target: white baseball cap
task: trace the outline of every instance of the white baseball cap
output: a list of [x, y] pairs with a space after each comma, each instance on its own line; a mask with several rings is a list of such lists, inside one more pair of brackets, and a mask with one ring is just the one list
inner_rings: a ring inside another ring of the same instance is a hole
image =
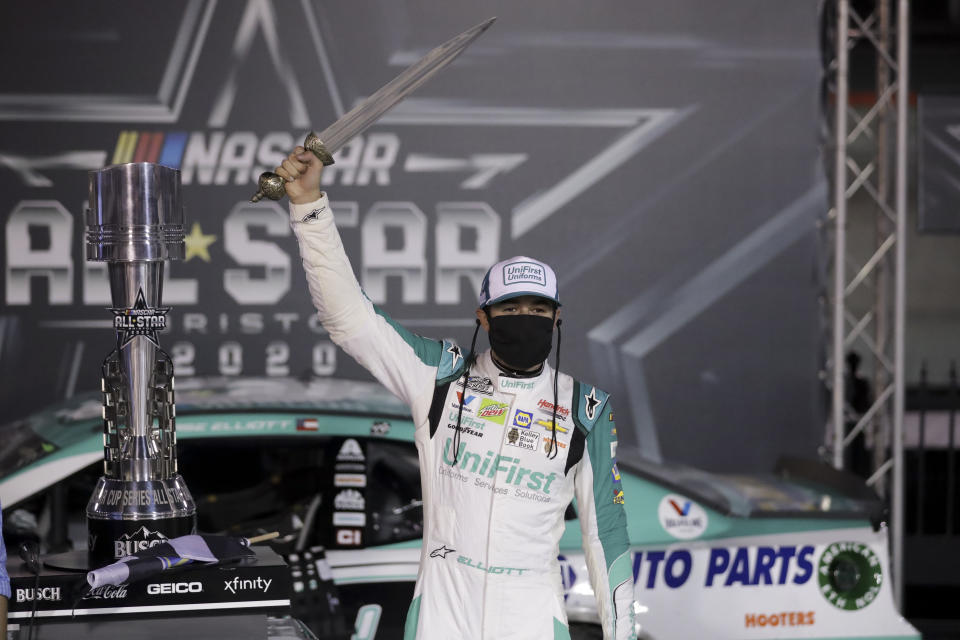
[[545, 298], [560, 306], [556, 274], [549, 265], [536, 259], [524, 256], [516, 256], [494, 264], [487, 272], [482, 283], [478, 306], [483, 307], [520, 296], [531, 295]]

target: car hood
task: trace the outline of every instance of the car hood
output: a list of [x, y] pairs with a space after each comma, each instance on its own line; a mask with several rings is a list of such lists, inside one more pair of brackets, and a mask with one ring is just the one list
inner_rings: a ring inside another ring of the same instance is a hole
[[[276, 414], [300, 414], [304, 417], [331, 415], [345, 417], [409, 421], [409, 408], [375, 382], [326, 379], [302, 380], [286, 378], [235, 378], [215, 377], [177, 379], [175, 385], [177, 418], [181, 425], [192, 417], [207, 415], [241, 416]], [[81, 394], [21, 419], [0, 426], [0, 502], [6, 508], [102, 458], [102, 396], [98, 391]], [[237, 429], [223, 434], [233, 437], [247, 437], [269, 435], [262, 432]], [[208, 434], [200, 430], [182, 429], [181, 437], [201, 437]], [[305, 435], [294, 431], [283, 435]]]

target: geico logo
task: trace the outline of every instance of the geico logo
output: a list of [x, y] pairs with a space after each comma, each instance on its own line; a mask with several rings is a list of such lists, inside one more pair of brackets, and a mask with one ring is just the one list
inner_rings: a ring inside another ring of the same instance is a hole
[[179, 594], [188, 593], [199, 593], [203, 591], [202, 583], [198, 582], [182, 583], [152, 583], [147, 586], [147, 593], [151, 595]]

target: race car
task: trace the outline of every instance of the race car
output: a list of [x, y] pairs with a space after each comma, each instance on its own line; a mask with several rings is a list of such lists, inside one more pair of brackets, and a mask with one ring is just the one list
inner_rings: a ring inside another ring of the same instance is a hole
[[[180, 470], [197, 503], [199, 531], [251, 535], [276, 529], [282, 534], [274, 546], [290, 563], [294, 614], [318, 632], [340, 629], [358, 640], [399, 638], [417, 574], [422, 534], [422, 508], [414, 427], [406, 407], [375, 383], [326, 379], [189, 378], [176, 380], [176, 416]], [[769, 475], [718, 475], [679, 465], [622, 458], [612, 472], [622, 491], [628, 517], [639, 635], [647, 639], [724, 638], [920, 638], [919, 633], [897, 613], [893, 602], [884, 511], [862, 483], [816, 462], [784, 461]], [[67, 538], [78, 549], [87, 543], [83, 509], [103, 466], [102, 412], [100, 394], [87, 394], [0, 428], [0, 493], [5, 523], [51, 522], [35, 534], [50, 543]], [[575, 505], [570, 506], [560, 548], [560, 564], [572, 637], [582, 639], [603, 637], [582, 551]], [[69, 519], [50, 512], [55, 485], [64, 511]], [[316, 567], [320, 585], [302, 578], [304, 563]], [[321, 591], [328, 606], [318, 607], [310, 591]]]

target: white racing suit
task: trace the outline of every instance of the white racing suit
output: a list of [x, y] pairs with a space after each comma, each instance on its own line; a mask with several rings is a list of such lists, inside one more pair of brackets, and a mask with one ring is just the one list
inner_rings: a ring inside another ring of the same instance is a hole
[[[290, 206], [291, 224], [297, 237], [311, 295], [321, 321], [332, 340], [410, 407], [416, 428], [415, 439], [419, 455], [424, 508], [424, 536], [418, 576], [405, 627], [405, 639], [440, 640], [541, 640], [569, 637], [557, 546], [564, 529], [564, 512], [575, 497], [591, 582], [596, 597], [605, 640], [634, 638], [632, 578], [622, 492], [616, 465], [616, 431], [607, 393], [560, 373], [556, 436], [559, 451], [552, 460], [548, 455], [553, 409], [553, 370], [546, 364], [536, 377], [518, 378], [502, 373], [492, 362], [489, 351], [480, 354], [465, 379], [466, 360], [456, 343], [426, 339], [404, 329], [371, 303], [360, 289], [341, 242], [326, 196], [313, 203]], [[461, 392], [463, 401], [457, 462], [453, 450]]]

